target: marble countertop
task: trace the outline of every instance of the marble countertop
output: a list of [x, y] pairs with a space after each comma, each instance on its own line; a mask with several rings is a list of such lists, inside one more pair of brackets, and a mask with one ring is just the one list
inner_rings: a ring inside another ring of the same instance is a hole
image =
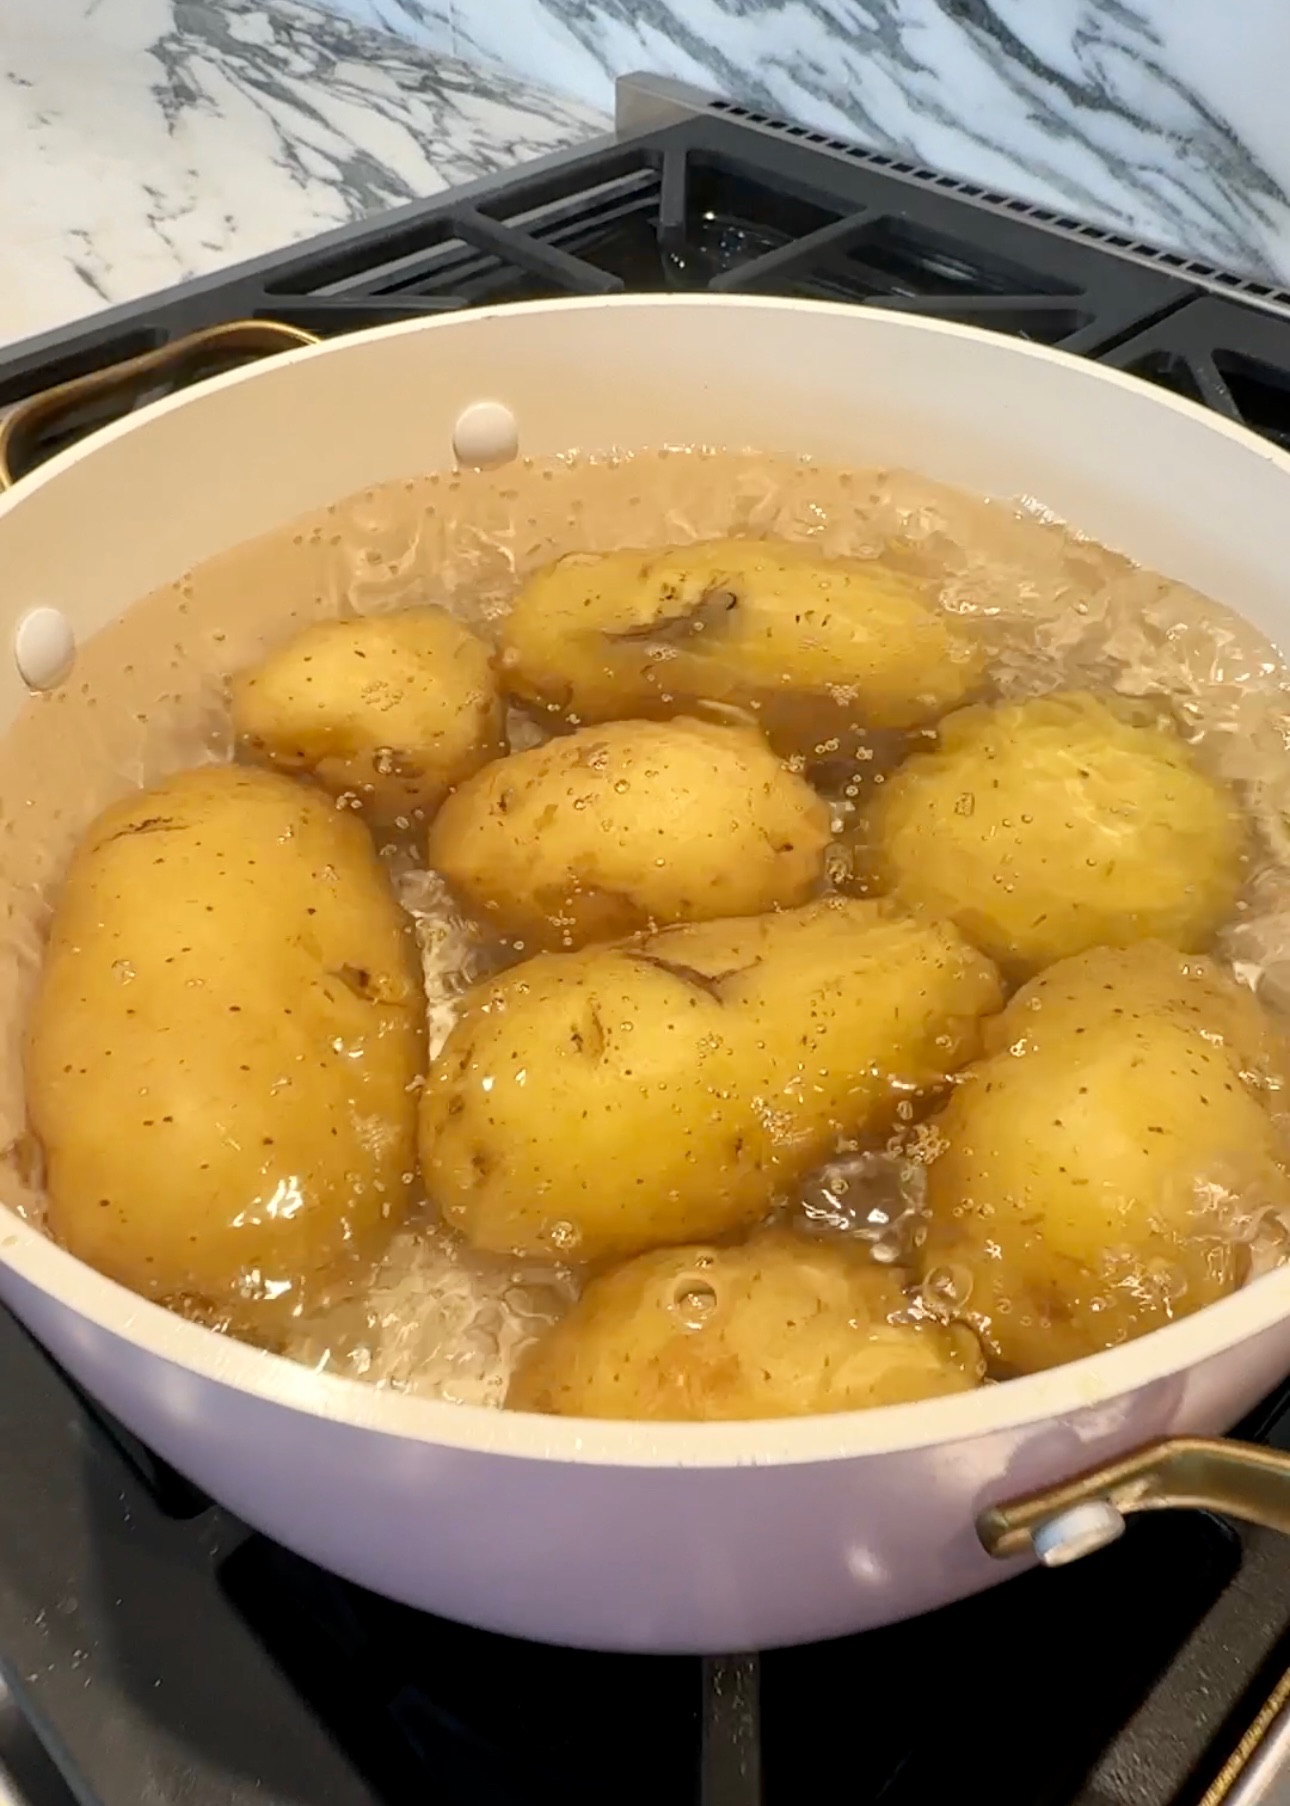
[[[602, 0], [0, 0], [0, 344], [569, 145], [607, 128], [611, 76], [628, 68], [652, 68], [895, 153], [1236, 269], [1290, 283], [1290, 153], [1273, 126], [1277, 69], [1290, 49], [1287, 0], [1228, 0], [1241, 22], [1218, 32], [1207, 0], [906, 0]], [[547, 80], [583, 94], [579, 102], [540, 84]]]
[[391, 31], [407, 42], [505, 68], [596, 106], [609, 107], [614, 77], [639, 69], [675, 78], [762, 111], [1086, 220], [1207, 262], [1290, 286], [1290, 137], [1284, 126], [1283, 72], [1290, 64], [1290, 6], [1283, 0], [855, 0], [319, 0], [335, 13]]
[[384, 32], [362, 28], [300, 0], [0, 0], [0, 344], [91, 312], [562, 147], [606, 128], [604, 115], [521, 80], [418, 49]]

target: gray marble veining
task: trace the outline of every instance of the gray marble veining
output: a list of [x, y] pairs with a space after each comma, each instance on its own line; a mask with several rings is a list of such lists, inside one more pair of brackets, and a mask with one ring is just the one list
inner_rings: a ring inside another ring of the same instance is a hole
[[1282, 73], [1290, 64], [1289, 0], [1025, 0], [0, 0], [0, 342], [564, 146], [605, 126], [616, 74], [649, 69], [1213, 261], [1290, 283], [1290, 136], [1283, 127]]
[[477, 70], [300, 0], [0, 0], [0, 341], [42, 330], [106, 302], [122, 300], [559, 148], [604, 128], [607, 120], [585, 105], [557, 98], [514, 76]]
[[608, 106], [613, 76], [635, 69], [670, 74], [760, 108], [1234, 268], [1290, 281], [1290, 134], [1284, 128], [1284, 79], [1290, 64], [1290, 4], [1285, 0], [870, 0], [326, 0], [335, 9], [385, 26], [430, 49], [494, 61], [594, 105]]

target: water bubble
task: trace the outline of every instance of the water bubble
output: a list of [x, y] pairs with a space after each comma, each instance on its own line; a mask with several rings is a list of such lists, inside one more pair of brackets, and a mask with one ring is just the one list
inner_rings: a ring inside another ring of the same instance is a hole
[[857, 1152], [821, 1167], [800, 1186], [793, 1201], [810, 1232], [843, 1236], [867, 1245], [875, 1259], [888, 1263], [907, 1263], [914, 1249], [916, 1232], [924, 1213], [925, 1167], [897, 1149]]
[[959, 1314], [967, 1307], [973, 1290], [973, 1277], [969, 1268], [956, 1264], [944, 1264], [931, 1269], [925, 1277], [922, 1288], [922, 1296], [929, 1309], [942, 1313]]
[[686, 1329], [701, 1330], [710, 1320], [717, 1307], [717, 1294], [713, 1286], [702, 1276], [686, 1275], [675, 1282], [669, 1308]]

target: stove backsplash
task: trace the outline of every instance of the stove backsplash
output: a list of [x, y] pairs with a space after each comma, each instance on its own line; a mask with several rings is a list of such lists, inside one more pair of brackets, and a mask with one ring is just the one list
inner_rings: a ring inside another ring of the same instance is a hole
[[728, 98], [1057, 208], [1225, 267], [1290, 282], [1290, 140], [1282, 128], [1282, 74], [1290, 62], [1290, 8], [1279, 0], [913, 0], [513, 0], [323, 0], [330, 10], [395, 32], [436, 50], [499, 62], [511, 70], [608, 110], [614, 76], [637, 70], [676, 76]]

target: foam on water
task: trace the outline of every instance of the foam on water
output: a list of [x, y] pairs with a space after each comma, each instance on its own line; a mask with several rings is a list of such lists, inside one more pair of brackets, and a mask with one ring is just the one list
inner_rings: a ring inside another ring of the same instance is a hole
[[[10, 1146], [0, 1196], [39, 1221], [40, 1169], [25, 1134], [20, 1042], [52, 896], [73, 846], [92, 818], [116, 796], [185, 766], [229, 757], [225, 679], [312, 620], [439, 602], [489, 634], [525, 575], [563, 553], [683, 543], [738, 533], [813, 543], [824, 555], [885, 559], [913, 575], [948, 613], [974, 621], [990, 652], [992, 681], [1002, 696], [1025, 696], [1077, 684], [1163, 702], [1208, 769], [1239, 787], [1264, 853], [1218, 952], [1275, 1011], [1290, 1016], [1290, 673], [1270, 644], [1242, 619], [1170, 578], [1143, 571], [1050, 518], [1036, 502], [987, 503], [902, 471], [847, 470], [698, 448], [597, 460], [572, 458], [389, 484], [335, 504], [256, 542], [235, 547], [143, 601], [80, 650], [74, 675], [61, 691], [32, 700], [0, 744], [0, 1143]], [[297, 1324], [287, 1352], [310, 1365], [444, 1398], [500, 1404], [515, 1358], [577, 1295], [574, 1271], [482, 1257], [424, 1214], [397, 1235], [372, 1286]], [[859, 1237], [882, 1259], [901, 1259], [917, 1235], [930, 1132], [908, 1121], [888, 1147], [847, 1152], [782, 1206], [814, 1233]], [[432, 1049], [442, 1046], [463, 991], [510, 956], [457, 910], [434, 875], [418, 869], [406, 843], [386, 849], [400, 899], [414, 919], [426, 974]], [[882, 749], [866, 763], [835, 762], [817, 774], [842, 822], [882, 771]], [[1255, 1269], [1285, 1255], [1283, 1227], [1248, 1218], [1228, 1199], [1225, 1221], [1252, 1246]], [[512, 716], [513, 744], [532, 744], [541, 733], [526, 716]]]

